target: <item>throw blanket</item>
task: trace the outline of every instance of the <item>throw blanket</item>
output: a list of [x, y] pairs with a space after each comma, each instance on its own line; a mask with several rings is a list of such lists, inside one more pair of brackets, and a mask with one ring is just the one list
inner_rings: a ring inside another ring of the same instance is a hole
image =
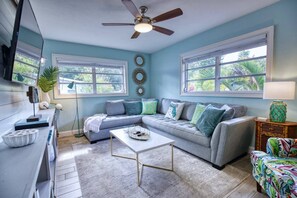
[[87, 118], [84, 123], [84, 132], [92, 131], [93, 132], [98, 133], [100, 129], [100, 128], [102, 121], [108, 116], [105, 114], [94, 114], [96, 115]]

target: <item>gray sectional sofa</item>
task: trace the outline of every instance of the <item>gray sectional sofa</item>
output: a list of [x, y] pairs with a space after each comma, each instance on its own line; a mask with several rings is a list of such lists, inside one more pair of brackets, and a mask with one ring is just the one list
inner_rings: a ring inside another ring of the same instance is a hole
[[[211, 137], [206, 136], [198, 130], [194, 125], [190, 123], [197, 104], [193, 102], [181, 101], [185, 104], [180, 120], [174, 120], [164, 117], [172, 100], [173, 102], [179, 102], [179, 100], [162, 98], [158, 105], [158, 112], [154, 115], [117, 115], [109, 116], [102, 122], [99, 132], [84, 132], [87, 139], [92, 143], [96, 142], [100, 140], [109, 138], [109, 130], [131, 125], [140, 125], [149, 129], [152, 131], [175, 140], [175, 146], [181, 149], [212, 163], [213, 167], [219, 169], [223, 169], [224, 165], [247, 152], [254, 132], [254, 121], [255, 117], [249, 116], [245, 116], [247, 108], [243, 106], [227, 104], [235, 110], [233, 119], [221, 122], [217, 125]], [[214, 103], [203, 103], [206, 105], [211, 104], [219, 108], [224, 104]]]

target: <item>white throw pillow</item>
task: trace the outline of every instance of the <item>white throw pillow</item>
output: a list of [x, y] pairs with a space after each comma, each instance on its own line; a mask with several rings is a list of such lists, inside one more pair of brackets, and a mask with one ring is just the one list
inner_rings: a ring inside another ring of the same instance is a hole
[[167, 118], [173, 119], [174, 120], [178, 120], [180, 117], [182, 113], [184, 107], [184, 103], [181, 103], [171, 102], [167, 112], [165, 116]]

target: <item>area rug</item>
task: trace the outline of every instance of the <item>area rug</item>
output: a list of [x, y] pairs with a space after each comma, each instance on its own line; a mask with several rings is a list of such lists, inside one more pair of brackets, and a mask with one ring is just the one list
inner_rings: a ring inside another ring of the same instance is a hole
[[[110, 140], [97, 142], [96, 144], [77, 144], [73, 145], [73, 151], [75, 155], [75, 159], [83, 197], [87, 198], [91, 197], [102, 198], [106, 197], [111, 198], [118, 198], [127, 197], [131, 198], [164, 197], [184, 198], [189, 197], [223, 197], [243, 182], [250, 174], [231, 165], [227, 165], [222, 171], [212, 168], [211, 164], [189, 154], [177, 148], [174, 148], [174, 172], [155, 169], [147, 167], [143, 168], [142, 178], [140, 188], [137, 183], [136, 161], [111, 156], [110, 151]], [[140, 160], [145, 163], [150, 164], [167, 167], [171, 166], [170, 155], [171, 150], [169, 146], [165, 146], [160, 148], [140, 154]], [[113, 143], [114, 153], [130, 156], [134, 156], [132, 151], [114, 138]]]

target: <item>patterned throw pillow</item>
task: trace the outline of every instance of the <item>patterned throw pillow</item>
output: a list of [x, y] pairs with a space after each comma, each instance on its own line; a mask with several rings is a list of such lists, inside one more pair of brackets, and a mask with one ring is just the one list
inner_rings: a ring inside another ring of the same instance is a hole
[[156, 101], [142, 101], [142, 114], [145, 115], [151, 115], [156, 114], [157, 106], [158, 102]]
[[200, 117], [205, 109], [206, 109], [206, 106], [198, 103], [196, 106], [192, 119], [190, 122], [192, 124], [196, 125], [197, 122]]
[[179, 103], [171, 102], [167, 112], [165, 116], [167, 118], [173, 119], [174, 120], [178, 120], [180, 117], [182, 113], [182, 111], [184, 107], [184, 103]]
[[208, 137], [210, 137], [213, 133], [214, 130], [221, 120], [225, 111], [225, 110], [218, 109], [212, 106], [213, 105], [208, 105], [200, 117], [197, 122], [196, 127], [199, 131], [203, 133]]

